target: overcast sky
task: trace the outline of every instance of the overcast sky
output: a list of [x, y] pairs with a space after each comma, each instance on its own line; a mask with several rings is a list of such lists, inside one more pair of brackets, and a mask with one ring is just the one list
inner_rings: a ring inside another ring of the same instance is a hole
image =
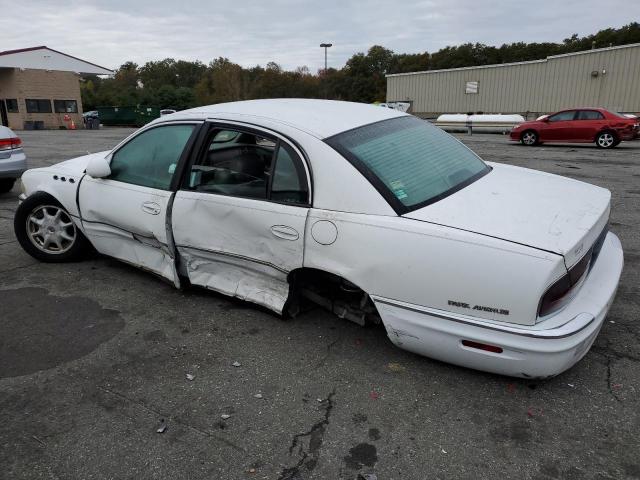
[[379, 44], [398, 52], [433, 52], [445, 46], [469, 42], [478, 42], [493, 45], [517, 41], [560, 41], [574, 33], [585, 35], [606, 27], [619, 27], [632, 21], [640, 21], [640, 0], [537, 0], [528, 2], [512, 0], [495, 1], [477, 0], [422, 0], [368, 1], [328, 0], [309, 2], [282, 0], [170, 0], [49, 1], [43, 0], [0, 0], [0, 50], [5, 50], [44, 45], [109, 68], [116, 68], [129, 59], [138, 63], [169, 57], [207, 62], [222, 55], [246, 67], [275, 61], [288, 70], [305, 64], [313, 71], [322, 66], [323, 54], [318, 44], [330, 41], [335, 46], [329, 50], [329, 66], [341, 67], [353, 53], [367, 50], [371, 45]]

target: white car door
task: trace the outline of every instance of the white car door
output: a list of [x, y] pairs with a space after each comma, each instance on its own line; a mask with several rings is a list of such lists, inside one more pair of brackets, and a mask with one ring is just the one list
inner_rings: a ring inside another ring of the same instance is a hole
[[192, 283], [259, 304], [281, 313], [289, 294], [288, 273], [303, 265], [304, 238], [305, 226], [311, 198], [309, 170], [300, 151], [288, 141], [276, 133], [239, 124], [214, 124], [209, 125], [209, 131], [187, 169], [182, 188], [176, 193], [172, 216], [173, 235], [180, 259], [181, 272], [186, 274]]
[[119, 259], [160, 275], [178, 284], [174, 256], [174, 248], [168, 235], [167, 222], [173, 196], [172, 181], [179, 162], [187, 159], [189, 147], [193, 142], [198, 125], [191, 123], [176, 123], [156, 126], [144, 130], [116, 149], [110, 156], [111, 174], [106, 178], [95, 178], [85, 175], [79, 187], [78, 201], [85, 234], [99, 252]]

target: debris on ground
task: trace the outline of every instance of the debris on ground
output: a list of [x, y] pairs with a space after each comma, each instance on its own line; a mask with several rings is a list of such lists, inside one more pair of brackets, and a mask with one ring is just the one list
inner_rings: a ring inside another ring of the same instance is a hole
[[232, 416], [229, 414], [222, 414], [221, 417], [223, 420], [226, 420], [230, 418]]
[[234, 361], [232, 364], [232, 366], [236, 367], [240, 367], [241, 365], [241, 363], [237, 361]]
[[263, 395], [260, 393], [258, 393], [254, 395], [254, 398], [261, 399], [263, 398]]
[[371, 391], [369, 394], [370, 399], [375, 400], [377, 400], [380, 396], [380, 394], [379, 393], [375, 391]]
[[387, 364], [387, 369], [392, 372], [402, 372], [406, 370], [404, 366], [402, 364], [395, 362], [391, 362]]
[[357, 480], [377, 480], [377, 475], [372, 473], [366, 474], [360, 473], [357, 478]]
[[192, 381], [195, 379], [195, 375], [190, 373], [187, 373], [186, 376], [187, 380]]
[[165, 432], [167, 429], [167, 424], [166, 424], [163, 419], [161, 422], [161, 425], [157, 428], [156, 433], [160, 434], [165, 433]]

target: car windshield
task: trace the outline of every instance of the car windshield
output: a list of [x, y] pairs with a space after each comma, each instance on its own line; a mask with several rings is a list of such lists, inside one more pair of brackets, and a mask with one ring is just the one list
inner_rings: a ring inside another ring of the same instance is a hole
[[336, 135], [327, 140], [330, 145], [348, 159], [380, 192], [398, 213], [404, 213], [433, 203], [463, 188], [489, 172], [490, 168], [473, 152], [452, 136], [428, 122], [412, 116], [405, 116], [368, 125]]

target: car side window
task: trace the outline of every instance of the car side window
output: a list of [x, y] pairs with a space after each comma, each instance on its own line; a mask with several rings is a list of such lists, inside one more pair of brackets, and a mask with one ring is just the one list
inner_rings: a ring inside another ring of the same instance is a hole
[[573, 120], [576, 112], [574, 111], [564, 111], [566, 112], [561, 112], [556, 114], [549, 117], [549, 122], [569, 121]]
[[276, 158], [276, 162], [274, 170], [271, 191], [271, 199], [280, 202], [300, 204], [304, 204], [308, 203], [308, 186], [305, 171], [300, 159], [290, 146], [280, 142]]
[[246, 132], [224, 129], [218, 129], [211, 133], [204, 153], [192, 167], [187, 179], [189, 188], [198, 191], [253, 198], [267, 199], [268, 183], [272, 161], [276, 147], [276, 142], [265, 137]]
[[126, 183], [165, 190], [169, 190], [173, 175], [180, 157], [195, 127], [194, 125], [179, 124], [156, 127], [139, 134], [115, 152], [110, 163], [111, 173], [109, 179]]
[[209, 193], [257, 199], [272, 200], [283, 203], [304, 204], [308, 202], [308, 188], [305, 171], [298, 156], [290, 146], [276, 139], [245, 131], [228, 129], [216, 129], [210, 133], [204, 151], [192, 166], [190, 172], [185, 178], [185, 187], [192, 190]]
[[578, 111], [577, 121], [578, 120], [600, 120], [604, 119], [604, 117], [601, 112], [590, 110], [581, 110], [583, 111]]

